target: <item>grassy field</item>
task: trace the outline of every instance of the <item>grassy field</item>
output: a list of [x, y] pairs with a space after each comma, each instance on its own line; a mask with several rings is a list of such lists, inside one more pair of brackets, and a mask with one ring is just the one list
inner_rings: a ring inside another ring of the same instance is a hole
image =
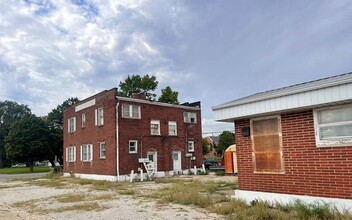
[[[24, 167], [22, 168], [0, 168], [0, 174], [19, 174], [30, 173], [30, 168], [28, 167]], [[50, 171], [50, 167], [34, 167], [33, 172], [36, 173], [44, 172], [48, 172]]]

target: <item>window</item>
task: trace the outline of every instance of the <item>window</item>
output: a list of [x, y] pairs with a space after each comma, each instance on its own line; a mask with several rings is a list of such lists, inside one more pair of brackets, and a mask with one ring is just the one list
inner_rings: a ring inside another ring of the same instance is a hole
[[95, 124], [96, 126], [100, 126], [104, 125], [104, 115], [103, 108], [99, 108], [95, 110]]
[[81, 118], [82, 124], [82, 128], [85, 128], [86, 126], [86, 114], [84, 113], [83, 112]]
[[194, 152], [194, 141], [188, 141], [188, 152]]
[[74, 146], [69, 146], [71, 147], [67, 147], [66, 150], [66, 161], [71, 162], [75, 162], [76, 158], [76, 147]]
[[196, 113], [190, 112], [184, 112], [184, 122], [187, 123], [197, 123], [196, 120]]
[[106, 147], [105, 142], [101, 142], [100, 145], [100, 158], [106, 158], [106, 150], [105, 145]]
[[123, 118], [127, 118], [140, 119], [141, 118], [140, 113], [140, 106], [128, 105], [122, 105], [122, 116]]
[[176, 136], [177, 134], [177, 123], [174, 121], [169, 121], [168, 123], [169, 131], [169, 135], [172, 136]]
[[135, 140], [130, 140], [129, 143], [129, 153], [137, 153], [137, 141]]
[[250, 123], [251, 129], [252, 150], [253, 164], [255, 173], [282, 173], [284, 172], [282, 152], [282, 143], [281, 124], [281, 120], [280, 116], [272, 116], [263, 118], [251, 119]]
[[71, 133], [75, 132], [76, 130], [76, 117], [70, 117], [72, 118], [68, 119], [68, 132]]
[[150, 124], [151, 134], [152, 135], [160, 135], [160, 121], [156, 120], [151, 120]]
[[339, 106], [314, 110], [314, 119], [316, 135], [316, 143], [318, 147], [344, 146], [352, 146], [352, 105], [343, 105]]
[[89, 144], [84, 144], [86, 145], [81, 145], [81, 161], [88, 162], [92, 161], [93, 159], [93, 145]]

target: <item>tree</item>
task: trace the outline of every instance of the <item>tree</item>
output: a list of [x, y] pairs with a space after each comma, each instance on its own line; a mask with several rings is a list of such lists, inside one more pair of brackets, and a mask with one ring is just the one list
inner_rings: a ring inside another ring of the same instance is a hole
[[80, 101], [77, 97], [71, 97], [66, 100], [60, 105], [59, 105], [54, 109], [50, 112], [46, 118], [46, 120], [49, 124], [51, 127], [60, 128], [62, 129], [63, 127], [63, 114], [64, 110], [77, 103]]
[[207, 140], [206, 138], [202, 138], [202, 143], [203, 151], [203, 155], [204, 155], [208, 154], [211, 150], [210, 149], [210, 145]]
[[6, 137], [10, 130], [11, 125], [21, 118], [31, 115], [31, 111], [27, 105], [17, 104], [19, 103], [11, 101], [5, 100], [7, 101], [0, 101], [0, 168], [1, 168], [5, 165], [6, 159], [4, 144], [5, 137]]
[[63, 154], [63, 114], [66, 109], [79, 102], [80, 100], [76, 97], [71, 97], [66, 100], [61, 104], [51, 111], [45, 119], [50, 129], [51, 134], [53, 139], [53, 143], [51, 152], [52, 154], [50, 158], [48, 158], [52, 161], [53, 160], [55, 155], [59, 158], [61, 158], [62, 160]]
[[166, 88], [161, 90], [161, 95], [158, 100], [160, 102], [168, 103], [173, 104], [179, 104], [178, 97], [178, 92], [171, 89], [171, 87], [167, 86]]
[[29, 163], [30, 167], [30, 171], [33, 172], [33, 162], [38, 160], [49, 159], [49, 155], [51, 155], [52, 135], [46, 122], [42, 119], [33, 115], [23, 118], [19, 120], [14, 123], [5, 139], [5, 147], [6, 153], [9, 158], [18, 162], [22, 162]]
[[155, 76], [151, 76], [151, 78], [147, 73], [146, 75], [142, 77], [138, 75], [134, 75], [130, 76], [127, 77], [124, 82], [120, 81], [119, 86], [120, 90], [119, 91], [119, 96], [130, 97], [131, 97], [133, 93], [142, 93], [146, 95], [149, 100], [154, 100], [156, 96], [157, 95], [151, 92], [155, 91], [158, 85], [158, 81], [156, 81], [156, 77]]
[[235, 143], [234, 133], [229, 131], [223, 131], [219, 136], [219, 142], [216, 150], [219, 154], [223, 154], [224, 151], [231, 145]]

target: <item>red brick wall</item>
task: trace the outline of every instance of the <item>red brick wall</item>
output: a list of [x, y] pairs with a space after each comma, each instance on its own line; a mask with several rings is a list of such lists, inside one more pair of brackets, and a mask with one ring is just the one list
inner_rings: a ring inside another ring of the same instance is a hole
[[[195, 165], [199, 167], [202, 163], [201, 124], [201, 118], [200, 111], [185, 110], [185, 109], [131, 102], [120, 101], [119, 110], [119, 144], [120, 166], [120, 173], [125, 174], [130, 173], [132, 169], [136, 172], [138, 168], [143, 164], [138, 164], [138, 160], [141, 156], [141, 142], [142, 144], [142, 157], [146, 159], [148, 151], [157, 151], [157, 163], [158, 171], [162, 171], [173, 170], [172, 151], [181, 151], [181, 161], [182, 169], [186, 169]], [[123, 103], [141, 106], [141, 119], [130, 119], [121, 117], [121, 109]], [[197, 160], [190, 162], [190, 159], [185, 157], [185, 153], [187, 153], [187, 140], [193, 140], [195, 144], [195, 152], [194, 154]], [[160, 120], [160, 136], [156, 136], [150, 135], [150, 120]], [[184, 123], [183, 114], [184, 111], [197, 113], [197, 124]], [[177, 136], [168, 136], [168, 121], [177, 121]], [[138, 140], [138, 148], [137, 153], [129, 153], [129, 140]]]
[[[116, 175], [116, 124], [115, 117], [116, 101], [115, 97], [116, 95], [116, 90], [112, 90], [100, 93], [93, 97], [82, 102], [88, 101], [96, 97], [96, 105], [90, 107], [77, 112], [75, 112], [74, 106], [64, 112], [64, 160], [66, 159], [66, 152], [65, 148], [69, 146], [76, 146], [76, 162], [64, 162], [64, 172], [68, 172], [92, 174], [112, 175]], [[80, 161], [80, 146], [83, 144], [93, 144], [93, 161], [87, 162]], [[104, 126], [95, 126], [95, 109], [99, 108], [103, 106], [104, 116]], [[68, 133], [67, 119], [76, 116], [76, 131], [73, 133]], [[106, 159], [100, 159], [100, 149], [99, 142], [106, 142]], [[86, 113], [86, 128], [81, 128], [81, 117], [82, 113]]]
[[[133, 169], [136, 173], [141, 164], [137, 161], [141, 156], [141, 142], [143, 142], [143, 157], [147, 157], [147, 151], [157, 151], [158, 161], [158, 171], [162, 171], [173, 170], [173, 163], [171, 155], [173, 150], [181, 152], [182, 170], [196, 165], [198, 167], [202, 165], [201, 124], [201, 111], [187, 110], [181, 108], [169, 107], [133, 102], [129, 103], [141, 106], [141, 119], [127, 119], [121, 117], [121, 112], [122, 104], [127, 101], [120, 101], [118, 112], [119, 116], [119, 160], [120, 174], [129, 174]], [[82, 102], [96, 98], [96, 105], [82, 110], [75, 113], [75, 105], [64, 112], [64, 159], [66, 159], [66, 148], [69, 146], [76, 146], [76, 163], [64, 161], [64, 172], [110, 175], [116, 175], [116, 106], [117, 102], [116, 97], [116, 90], [105, 91]], [[80, 161], [80, 146], [83, 144], [93, 144], [93, 161], [89, 162], [84, 162]], [[195, 143], [195, 154], [196, 160], [191, 162], [185, 155], [187, 152], [187, 140], [193, 140]], [[161, 136], [150, 136], [150, 120], [160, 120]], [[197, 124], [183, 123], [183, 111], [193, 112], [197, 112]], [[104, 112], [104, 126], [95, 126], [95, 109], [103, 106]], [[168, 121], [177, 121], [177, 136], [168, 136]], [[67, 119], [76, 116], [76, 131], [72, 134], [68, 132]], [[129, 140], [138, 140], [138, 150], [137, 154], [130, 154], [128, 150]], [[100, 155], [99, 142], [106, 142], [106, 159], [99, 159]], [[86, 113], [86, 128], [81, 128], [81, 117], [82, 113]]]
[[252, 146], [250, 137], [243, 137], [241, 132], [243, 127], [250, 127], [249, 119], [235, 122], [235, 133], [238, 161], [238, 167], [239, 189], [246, 190], [293, 194], [352, 199], [352, 147], [339, 147], [317, 148], [315, 142], [315, 136], [313, 116], [313, 111], [305, 111], [303, 112], [285, 114], [281, 115], [281, 121], [283, 140], [283, 154], [284, 158], [285, 174], [254, 174], [252, 162]]

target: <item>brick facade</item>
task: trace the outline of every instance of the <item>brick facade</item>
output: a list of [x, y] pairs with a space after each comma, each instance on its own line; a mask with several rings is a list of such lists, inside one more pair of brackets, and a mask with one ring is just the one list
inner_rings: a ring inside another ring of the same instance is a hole
[[[157, 165], [158, 171], [169, 171], [173, 170], [172, 151], [181, 151], [181, 165], [183, 170], [194, 166], [201, 167], [202, 161], [201, 112], [199, 108], [185, 106], [167, 105], [160, 104], [156, 102], [142, 101], [136, 99], [116, 98], [116, 88], [109, 91], [105, 91], [87, 99], [66, 110], [64, 114], [64, 158], [66, 158], [66, 148], [70, 146], [76, 146], [76, 161], [72, 162], [64, 161], [64, 172], [108, 175], [117, 176], [117, 166], [116, 162], [117, 152], [117, 145], [119, 150], [119, 175], [129, 174], [133, 170], [136, 172], [142, 165], [137, 160], [142, 157], [147, 158], [147, 152], [157, 152]], [[141, 115], [141, 119], [122, 118], [122, 104], [131, 104], [136, 106], [140, 106]], [[80, 146], [83, 144], [93, 144], [93, 160], [89, 162], [84, 162], [80, 160]], [[95, 109], [103, 106], [104, 112], [104, 126], [95, 126]], [[197, 117], [197, 123], [184, 123], [183, 112], [195, 112]], [[151, 135], [150, 120], [160, 120], [160, 135]], [[184, 156], [188, 151], [188, 141], [194, 141], [195, 147], [193, 154], [196, 160], [192, 161]], [[76, 112], [74, 107], [95, 98], [96, 102], [95, 105]], [[177, 124], [177, 136], [172, 136], [168, 135], [168, 121], [175, 121]], [[76, 131], [72, 133], [68, 133], [68, 119], [72, 117], [76, 117]], [[105, 142], [106, 146], [106, 159], [99, 159], [100, 150], [99, 142]], [[136, 140], [138, 144], [137, 147], [137, 153], [129, 153], [129, 140]], [[82, 113], [86, 113], [86, 128], [81, 128], [81, 117]]]
[[282, 140], [284, 164], [285, 174], [263, 174], [253, 173], [252, 148], [251, 137], [242, 137], [242, 127], [250, 127], [250, 120], [246, 119], [235, 121], [235, 137], [237, 150], [238, 164], [239, 190], [258, 191], [291, 194], [316, 196], [348, 199], [352, 199], [352, 147], [332, 147], [316, 148], [313, 114], [312, 110], [305, 111], [283, 114], [281, 116]]

